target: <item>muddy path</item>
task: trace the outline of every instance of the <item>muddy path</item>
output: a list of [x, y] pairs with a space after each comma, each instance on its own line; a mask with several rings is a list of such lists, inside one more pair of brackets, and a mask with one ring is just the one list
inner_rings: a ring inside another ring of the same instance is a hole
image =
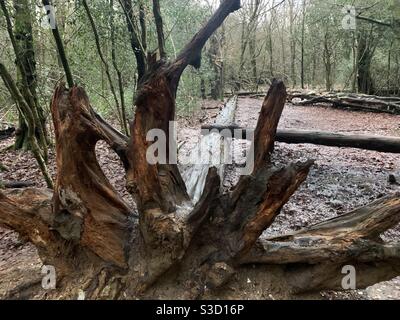
[[[334, 148], [310, 145], [290, 145], [277, 143], [273, 161], [280, 165], [309, 158], [315, 159], [316, 163], [307, 180], [286, 206], [276, 221], [266, 233], [268, 235], [277, 234], [299, 229], [309, 224], [338, 215], [365, 204], [394, 191], [400, 191], [400, 186], [389, 183], [388, 178], [391, 174], [397, 177], [400, 183], [400, 162], [399, 155], [343, 148]], [[318, 130], [344, 133], [371, 134], [394, 136], [400, 136], [400, 116], [345, 111], [322, 107], [297, 107], [287, 104], [280, 124], [280, 128]], [[11, 292], [14, 288], [30, 282], [38, 282], [41, 278], [40, 270], [41, 264], [34, 247], [22, 241], [14, 232], [0, 228], [0, 298]], [[199, 110], [189, 117], [179, 117], [178, 122], [180, 152], [188, 152], [197, 143], [201, 124], [212, 123], [222, 103], [205, 101]], [[6, 180], [29, 180], [34, 182], [37, 187], [45, 187], [36, 163], [29, 153], [4, 150], [0, 152], [0, 160], [10, 171], [0, 173], [0, 178]], [[327, 292], [301, 297], [313, 299], [400, 299], [400, 278], [389, 282], [377, 285], [368, 289], [345, 293]], [[99, 143], [96, 149], [99, 162], [105, 173], [122, 197], [132, 206], [135, 206], [125, 189], [124, 170], [119, 162], [118, 158], [104, 143]], [[261, 99], [240, 98], [235, 120], [239, 125], [254, 129], [262, 103]], [[228, 190], [238, 178], [238, 167], [233, 165], [228, 168], [223, 186]], [[386, 241], [400, 241], [400, 226], [385, 234]], [[54, 153], [50, 157], [49, 168], [54, 177], [55, 172]], [[0, 150], [12, 143], [12, 139], [0, 142]], [[46, 293], [40, 291], [35, 298], [44, 298]], [[240, 141], [234, 143], [243, 145], [247, 142]]]

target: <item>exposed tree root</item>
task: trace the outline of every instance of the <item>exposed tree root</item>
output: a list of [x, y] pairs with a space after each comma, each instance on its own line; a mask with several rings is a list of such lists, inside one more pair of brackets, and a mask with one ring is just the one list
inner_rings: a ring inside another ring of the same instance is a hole
[[[263, 104], [256, 130], [248, 161], [255, 160], [252, 174], [242, 177], [231, 193], [222, 193], [220, 189], [221, 178], [216, 168], [209, 169], [201, 198], [194, 204], [187, 192], [185, 183], [169, 151], [166, 164], [148, 162], [147, 153], [150, 142], [146, 137], [150, 129], [160, 129], [175, 142], [169, 123], [175, 116], [175, 95], [180, 76], [187, 65], [199, 66], [201, 50], [209, 37], [231, 12], [240, 8], [240, 0], [225, 0], [210, 20], [185, 48], [175, 61], [168, 63], [162, 60], [152, 66], [142, 79], [136, 104], [137, 108], [129, 142], [94, 113], [83, 89], [76, 87], [67, 90], [62, 86], [56, 89], [52, 103], [53, 120], [56, 133], [57, 179], [53, 195], [47, 190], [27, 189], [0, 193], [0, 225], [14, 229], [37, 246], [43, 263], [53, 265], [57, 271], [57, 289], [49, 293], [48, 297], [76, 298], [81, 289], [87, 299], [163, 298], [202, 298], [219, 294], [243, 272], [248, 272], [248, 263], [266, 264], [252, 271], [260, 278], [272, 276], [261, 272], [269, 269], [279, 273], [287, 284], [287, 290], [301, 291], [325, 288], [338, 288], [341, 263], [354, 263], [359, 269], [361, 286], [399, 275], [398, 247], [380, 243], [377, 238], [380, 233], [398, 223], [400, 208], [399, 196], [395, 195], [349, 214], [308, 228], [298, 233], [261, 242], [260, 236], [273, 222], [285, 204], [305, 179], [314, 161], [298, 162], [279, 169], [270, 164], [270, 155], [273, 150], [278, 123], [286, 100], [286, 89], [282, 82], [274, 81]], [[128, 189], [135, 199], [139, 214], [138, 220], [114, 190], [102, 171], [95, 156], [95, 144], [103, 139], [117, 152], [125, 166]]]

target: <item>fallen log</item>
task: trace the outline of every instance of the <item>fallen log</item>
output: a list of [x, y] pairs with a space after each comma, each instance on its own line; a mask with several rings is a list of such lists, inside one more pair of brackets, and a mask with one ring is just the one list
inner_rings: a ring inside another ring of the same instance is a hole
[[34, 182], [30, 181], [4, 181], [0, 180], [0, 188], [13, 189], [17, 189], [30, 187], [34, 186]]
[[356, 288], [364, 288], [376, 283], [377, 279], [396, 277], [400, 271], [400, 243], [383, 243], [379, 235], [396, 226], [400, 221], [400, 194], [396, 193], [378, 200], [366, 206], [326, 221], [309, 226], [297, 232], [281, 236], [264, 239], [260, 239], [255, 247], [243, 258], [242, 263], [247, 264], [268, 264], [297, 265], [304, 264], [303, 272], [298, 269], [294, 272], [289, 269], [287, 273], [286, 280], [296, 292], [302, 292], [314, 290], [323, 290], [327, 288], [341, 290], [343, 275], [342, 271], [344, 266], [352, 266], [356, 271]]
[[[332, 107], [352, 109], [352, 110], [394, 114], [400, 114], [400, 98], [396, 97], [382, 97], [373, 95], [338, 93], [320, 94], [313, 92], [306, 93], [304, 92], [294, 92], [288, 95], [288, 101], [296, 105], [303, 106], [324, 103], [330, 104]], [[300, 101], [296, 101], [296, 99], [300, 99]]]
[[[335, 147], [343, 147], [377, 151], [385, 153], [400, 153], [400, 138], [394, 137], [375, 136], [369, 135], [348, 135], [336, 133], [315, 131], [283, 129], [278, 129], [276, 137], [276, 141], [291, 144], [311, 144]], [[202, 126], [202, 130], [217, 130], [221, 132], [224, 130], [230, 130], [233, 137], [242, 137], [243, 140], [251, 139], [253, 130], [251, 129], [244, 129], [234, 125], [226, 126], [210, 125]]]
[[0, 130], [0, 140], [4, 140], [10, 137], [14, 134], [15, 130], [16, 130], [15, 127], [11, 127], [3, 130]]
[[[189, 157], [194, 160], [196, 164], [192, 161], [190, 165], [185, 167], [181, 167], [182, 177], [185, 183], [188, 193], [195, 204], [200, 198], [204, 188], [209, 170], [212, 166], [215, 166], [222, 181], [223, 179], [225, 167], [222, 160], [229, 151], [221, 147], [222, 142], [226, 145], [219, 133], [212, 133], [206, 137], [203, 137], [197, 147], [192, 150]], [[228, 100], [224, 107], [215, 120], [215, 125], [229, 125], [233, 123], [237, 106], [237, 95]], [[221, 150], [218, 154], [214, 150]]]

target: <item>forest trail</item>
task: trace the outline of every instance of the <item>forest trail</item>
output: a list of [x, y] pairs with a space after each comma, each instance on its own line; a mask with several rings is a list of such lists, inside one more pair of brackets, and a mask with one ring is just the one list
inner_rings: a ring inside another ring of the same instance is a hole
[[[377, 198], [400, 189], [399, 185], [389, 184], [388, 177], [392, 174], [400, 180], [400, 162], [398, 155], [343, 148], [336, 148], [308, 145], [290, 145], [277, 143], [273, 162], [281, 164], [311, 157], [317, 161], [307, 180], [284, 208], [282, 213], [268, 230], [266, 235], [274, 235], [301, 228], [312, 223], [332, 217], [368, 203]], [[400, 137], [400, 117], [391, 115], [355, 112], [319, 107], [298, 107], [286, 105], [279, 128], [292, 129], [322, 130], [343, 133], [372, 134]], [[40, 263], [34, 247], [20, 241], [15, 233], [0, 228], [0, 298], [7, 290], [6, 284], [10, 283], [8, 289], [26, 282], [40, 279]], [[0, 174], [3, 180], [27, 180], [34, 181], [36, 186], [44, 187], [40, 172], [34, 159], [30, 154], [13, 151], [1, 151], [0, 158], [10, 171]], [[368, 289], [347, 293], [338, 293], [332, 292], [309, 296], [306, 298], [339, 299], [353, 298], [360, 299], [400, 299], [400, 278], [389, 282], [376, 285]], [[189, 117], [180, 117], [178, 122], [180, 142], [186, 141], [181, 150], [186, 153], [195, 143], [200, 134], [200, 124], [212, 123], [219, 109], [199, 110]], [[100, 164], [111, 182], [126, 201], [133, 205], [125, 188], [124, 171], [116, 155], [103, 144], [98, 144], [97, 153]], [[255, 127], [262, 100], [240, 97], [235, 122], [241, 126], [251, 128]], [[238, 168], [229, 165], [223, 186], [228, 189], [232, 186], [238, 177]], [[400, 238], [400, 226], [384, 235], [387, 241]], [[50, 153], [49, 171], [54, 175], [54, 154]], [[215, 107], [218, 102], [204, 101], [203, 107]], [[12, 143], [12, 138], [1, 142], [0, 149]], [[247, 143], [242, 141], [236, 143]]]

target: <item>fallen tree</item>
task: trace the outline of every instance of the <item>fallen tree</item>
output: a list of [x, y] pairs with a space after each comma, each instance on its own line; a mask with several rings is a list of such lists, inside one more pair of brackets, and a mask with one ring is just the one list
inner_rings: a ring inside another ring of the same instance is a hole
[[[348, 135], [336, 133], [316, 131], [282, 129], [278, 129], [276, 135], [276, 141], [291, 144], [311, 144], [338, 147], [345, 147], [377, 151], [387, 153], [400, 153], [400, 138], [392, 137], [365, 135]], [[233, 137], [240, 137], [245, 140], [250, 140], [255, 130], [242, 128], [236, 125], [230, 125], [226, 126], [213, 124], [202, 126], [202, 130], [215, 130], [220, 132], [228, 130]]]
[[337, 108], [345, 108], [358, 111], [377, 112], [381, 113], [400, 114], [400, 97], [384, 97], [372, 95], [348, 93], [336, 93], [320, 94], [313, 92], [308, 93], [306, 92], [293, 92], [288, 95], [288, 101], [301, 106], [325, 103]]
[[[0, 188], [4, 188], [13, 189], [23, 188], [32, 187], [34, 184], [34, 182], [28, 181], [4, 181], [0, 180]], [[0, 165], [1, 167], [1, 163]]]
[[[303, 258], [290, 260], [284, 245], [275, 252], [266, 248], [259, 236], [273, 223], [283, 206], [307, 177], [313, 161], [293, 163], [282, 168], [274, 167], [269, 160], [274, 147], [276, 130], [287, 97], [284, 83], [277, 81], [273, 83], [263, 104], [252, 146], [254, 153], [254, 169], [251, 175], [243, 176], [231, 192], [223, 194], [220, 189], [220, 177], [216, 168], [209, 169], [202, 195], [197, 203], [193, 204], [177, 166], [169, 161], [165, 164], [150, 164], [145, 156], [150, 143], [146, 138], [148, 131], [155, 128], [163, 130], [173, 140], [169, 125], [175, 116], [175, 96], [180, 76], [188, 64], [199, 67], [201, 50], [209, 37], [230, 13], [240, 9], [240, 0], [225, 0], [210, 20], [183, 50], [174, 62], [160, 61], [149, 70], [138, 93], [136, 115], [132, 125], [129, 143], [97, 118], [83, 89], [58, 87], [52, 101], [52, 112], [55, 131], [57, 159], [57, 179], [54, 191], [30, 188], [0, 192], [0, 225], [14, 229], [35, 245], [44, 264], [54, 266], [57, 272], [57, 289], [47, 293], [46, 298], [76, 298], [81, 291], [87, 299], [166, 298], [204, 298], [229, 296], [230, 287], [236, 283], [244, 285], [250, 277], [260, 284], [260, 298], [275, 277], [290, 292], [337, 288], [340, 266], [350, 264], [360, 268], [361, 288], [399, 275], [398, 250], [377, 240], [378, 234], [399, 222], [400, 204], [399, 194], [391, 196], [336, 220], [312, 227], [304, 237], [307, 242], [290, 235], [271, 240], [274, 245], [293, 240], [295, 248]], [[137, 203], [139, 219], [117, 194], [101, 170], [95, 155], [95, 144], [103, 139], [117, 151], [126, 170], [127, 187]], [[353, 255], [353, 248], [366, 239], [365, 254]], [[271, 253], [282, 256], [282, 261], [264, 260]], [[324, 242], [313, 241], [314, 237], [325, 238]], [[304, 281], [312, 277], [313, 281], [309, 285]]]
[[13, 135], [15, 131], [15, 127], [9, 127], [9, 128], [2, 130], [0, 130], [0, 141], [3, 140], [7, 139]]
[[[226, 154], [230, 154], [230, 150], [226, 150], [226, 147], [229, 147], [229, 142], [223, 140], [220, 134], [214, 132], [202, 139], [198, 145], [191, 151], [189, 158], [194, 162], [199, 164], [181, 167], [182, 176], [185, 183], [188, 194], [195, 203], [200, 199], [205, 185], [208, 172], [211, 167], [215, 167], [218, 171], [219, 176], [223, 179], [225, 171], [224, 159]], [[222, 126], [232, 124], [234, 121], [238, 101], [237, 96], [234, 96], [229, 99], [220, 113], [215, 120], [215, 124]], [[224, 146], [220, 144], [224, 142]]]

